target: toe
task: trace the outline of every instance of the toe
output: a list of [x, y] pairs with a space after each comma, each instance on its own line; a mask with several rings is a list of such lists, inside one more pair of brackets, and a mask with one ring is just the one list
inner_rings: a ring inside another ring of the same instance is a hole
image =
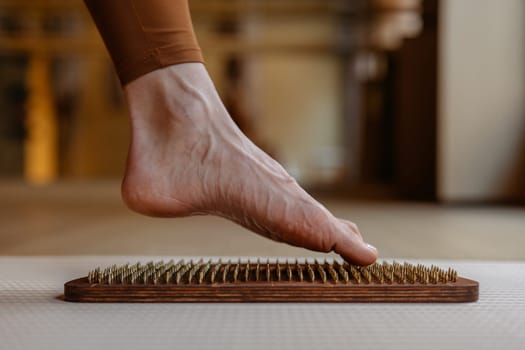
[[[340, 255], [347, 261], [354, 264], [363, 265], [369, 265], [376, 261], [378, 254], [376, 248], [364, 242], [360, 232], [356, 224], [350, 221], [336, 218], [323, 207], [313, 201], [308, 205], [303, 205], [301, 209], [304, 214], [301, 224], [292, 231], [283, 230], [282, 240], [293, 245], [323, 252], [328, 252], [333, 251]], [[289, 222], [289, 218], [282, 218], [281, 222]]]
[[334, 244], [333, 249], [336, 253], [340, 254], [343, 258], [349, 262], [360, 265], [368, 265], [374, 263], [378, 257], [378, 253], [376, 248], [364, 242], [358, 228], [354, 223], [344, 220], [339, 223], [340, 224], [334, 233], [333, 240]]

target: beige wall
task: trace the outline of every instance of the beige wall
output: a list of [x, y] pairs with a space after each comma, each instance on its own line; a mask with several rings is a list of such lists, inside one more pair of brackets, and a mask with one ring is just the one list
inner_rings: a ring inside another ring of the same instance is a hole
[[[329, 16], [305, 15], [277, 15], [267, 16], [262, 13], [254, 13], [241, 22], [240, 40], [250, 44], [239, 51], [246, 53], [243, 103], [248, 109], [259, 144], [269, 152], [303, 184], [315, 184], [332, 181], [339, 173], [342, 163], [341, 151], [342, 133], [341, 129], [343, 98], [343, 65], [337, 54], [325, 48], [333, 44], [338, 32], [337, 22]], [[207, 63], [207, 67], [219, 91], [223, 92], [225, 81], [224, 64], [229, 52], [238, 48], [232, 39], [215, 34], [209, 18], [194, 16], [195, 28]]]
[[522, 193], [525, 175], [525, 88], [525, 2], [521, 0], [446, 0], [441, 2], [440, 63], [440, 118], [438, 136], [438, 197], [443, 200], [496, 200], [514, 198]]
[[257, 126], [263, 140], [268, 144], [282, 164], [303, 183], [315, 183], [323, 180], [322, 176], [330, 177], [330, 168], [337, 165], [337, 155], [341, 140], [340, 128], [342, 97], [339, 89], [341, 72], [335, 57], [317, 57], [286, 55], [268, 55], [257, 60], [258, 90], [260, 113]]
[[343, 67], [337, 55], [327, 50], [314, 49], [331, 43], [336, 35], [335, 21], [322, 17], [309, 16], [305, 17], [257, 18], [250, 23], [249, 33], [255, 40], [271, 44], [310, 47], [307, 51], [295, 50], [280, 52], [271, 50], [262, 54], [254, 55], [251, 64], [251, 77], [253, 92], [257, 99], [253, 102], [257, 110], [256, 126], [262, 140], [277, 159], [303, 184], [312, 184], [332, 181], [341, 166], [341, 129], [343, 98]]

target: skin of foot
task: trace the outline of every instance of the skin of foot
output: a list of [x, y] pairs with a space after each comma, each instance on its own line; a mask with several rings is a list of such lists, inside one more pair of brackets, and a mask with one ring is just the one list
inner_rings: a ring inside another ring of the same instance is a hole
[[352, 222], [336, 218], [323, 206], [302, 189], [283, 167], [252, 143], [238, 128], [227, 113], [203, 63], [186, 63], [171, 66], [151, 72], [125, 85], [124, 90], [131, 118], [131, 139], [122, 191], [124, 201], [134, 211], [151, 216], [166, 217], [177, 217], [210, 214], [226, 218], [270, 239], [317, 251], [326, 252], [334, 251], [350, 262], [362, 265], [373, 263], [377, 257], [377, 250], [364, 242], [356, 225]]

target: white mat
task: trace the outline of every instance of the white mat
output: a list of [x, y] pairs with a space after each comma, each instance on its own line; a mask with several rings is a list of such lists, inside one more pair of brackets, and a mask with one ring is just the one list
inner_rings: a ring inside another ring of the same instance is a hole
[[151, 260], [151, 258], [123, 257], [84, 257], [34, 258], [0, 258], [0, 349], [128, 349], [381, 349], [525, 349], [525, 263], [471, 263], [448, 261], [420, 261], [426, 264], [436, 263], [444, 267], [453, 266], [461, 275], [480, 281], [480, 302], [465, 304], [203, 304], [87, 304], [67, 303], [55, 298], [63, 292], [63, 282], [85, 275], [87, 271], [97, 265]]

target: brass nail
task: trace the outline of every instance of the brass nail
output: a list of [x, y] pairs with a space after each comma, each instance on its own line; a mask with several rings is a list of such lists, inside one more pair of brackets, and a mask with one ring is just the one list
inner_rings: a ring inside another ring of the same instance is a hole
[[334, 283], [338, 283], [339, 280], [338, 275], [335, 269], [334, 269], [332, 264], [328, 264], [327, 267], [327, 269], [331, 277], [334, 282]]
[[303, 282], [303, 271], [302, 267], [298, 261], [296, 261], [296, 269], [298, 277], [299, 282]]
[[208, 261], [205, 265], [201, 267], [198, 273], [198, 284], [202, 284], [209, 269], [210, 269], [211, 261]]
[[337, 261], [334, 262], [334, 263], [340, 275], [342, 276], [344, 283], [349, 283], [349, 276], [347, 271], [346, 271], [341, 263]]
[[362, 267], [362, 265], [359, 269], [360, 272], [366, 282], [367, 283], [371, 283], [372, 279], [372, 277], [368, 268], [369, 267]]
[[175, 274], [175, 284], [180, 284], [185, 273], [189, 270], [192, 265], [192, 263], [190, 262], [188, 263], [183, 265]]
[[219, 260], [219, 262], [213, 265], [212, 269], [210, 273], [210, 283], [215, 283], [216, 274], [219, 272], [222, 264], [221, 260]]
[[323, 267], [316, 258], [315, 263], [316, 270], [318, 271], [318, 272], [320, 276], [322, 283], [326, 283], [327, 279], [326, 272], [325, 272]]
[[152, 280], [154, 285], [158, 284], [159, 280], [159, 278], [157, 277], [159, 277], [157, 272], [154, 272], [153, 274], [153, 278]]
[[350, 270], [350, 272], [353, 278], [355, 279], [357, 284], [361, 283], [361, 275], [359, 271], [356, 267], [352, 265], [348, 265]]
[[293, 274], [291, 266], [290, 265], [288, 261], [286, 264], [287, 277], [288, 281], [292, 281], [293, 277]]
[[229, 260], [223, 270], [222, 275], [222, 281], [223, 283], [227, 282], [228, 278], [228, 274], [230, 269], [231, 263], [231, 261]]
[[203, 264], [203, 259], [200, 259], [198, 262], [193, 265], [188, 274], [188, 283], [192, 283], [193, 278]]
[[235, 265], [233, 273], [233, 281], [234, 283], [237, 282], [238, 276], [240, 269], [240, 262], [237, 262]]
[[244, 279], [247, 283], [249, 281], [250, 267], [250, 263], [248, 263], [250, 262], [246, 263], [244, 273]]
[[260, 276], [260, 262], [258, 258], [255, 270], [255, 281], [258, 282], [260, 277], [259, 274]]
[[315, 280], [315, 274], [313, 270], [311, 265], [307, 262], [306, 263], [306, 269], [309, 276], [311, 282], [314, 282]]

